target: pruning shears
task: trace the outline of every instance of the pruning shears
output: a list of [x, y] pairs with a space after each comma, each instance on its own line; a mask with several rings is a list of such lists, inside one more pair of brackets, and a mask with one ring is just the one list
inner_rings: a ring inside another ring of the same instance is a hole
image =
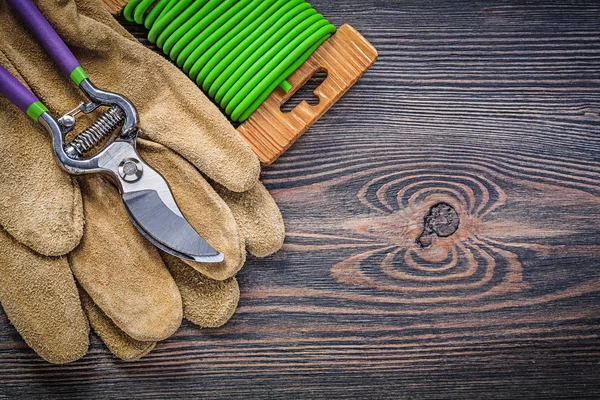
[[[139, 131], [137, 110], [125, 96], [99, 89], [92, 84], [87, 74], [70, 50], [31, 0], [5, 0], [15, 14], [58, 65], [84, 93], [89, 100], [56, 120], [35, 95], [0, 65], [0, 93], [31, 118], [42, 125], [52, 136], [54, 153], [59, 165], [68, 173], [76, 175], [99, 173], [108, 175], [117, 183], [125, 209], [131, 220], [143, 236], [161, 250], [183, 259], [200, 262], [220, 262], [225, 257], [198, 234], [181, 213], [166, 181], [160, 174], [144, 162], [136, 150], [136, 141]], [[75, 136], [72, 141], [66, 142], [66, 136], [75, 129], [76, 115], [80, 113], [89, 114], [101, 107], [108, 108], [92, 125]], [[92, 156], [86, 157], [87, 153], [105, 142], [104, 146]]]

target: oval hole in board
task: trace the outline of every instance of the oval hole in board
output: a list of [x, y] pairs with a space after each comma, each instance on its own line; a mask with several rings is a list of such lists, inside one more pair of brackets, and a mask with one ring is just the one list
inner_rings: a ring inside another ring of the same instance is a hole
[[280, 107], [281, 113], [288, 113], [295, 109], [304, 99], [310, 106], [315, 106], [319, 104], [320, 100], [314, 91], [324, 82], [328, 75], [326, 70], [322, 69], [317, 71], [308, 79], [306, 83], [297, 90], [290, 98], [283, 102]]

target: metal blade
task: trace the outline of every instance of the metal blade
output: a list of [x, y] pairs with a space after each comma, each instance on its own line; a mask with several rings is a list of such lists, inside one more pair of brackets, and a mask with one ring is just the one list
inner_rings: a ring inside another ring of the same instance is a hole
[[111, 173], [119, 184], [123, 204], [132, 222], [144, 237], [160, 249], [177, 257], [196, 262], [220, 262], [224, 260], [224, 255], [216, 250], [199, 235], [184, 217], [178, 207], [167, 183], [163, 177], [142, 160], [135, 149], [135, 135], [127, 139], [117, 139], [91, 160], [96, 163], [95, 169]]
[[[131, 220], [141, 233], [158, 248], [177, 257], [198, 262], [221, 262], [224, 258], [223, 254], [216, 250], [199, 235], [183, 216], [178, 208], [167, 185], [161, 177], [162, 183], [157, 190], [147, 189], [122, 193], [122, 199]], [[155, 180], [154, 186], [158, 185]]]

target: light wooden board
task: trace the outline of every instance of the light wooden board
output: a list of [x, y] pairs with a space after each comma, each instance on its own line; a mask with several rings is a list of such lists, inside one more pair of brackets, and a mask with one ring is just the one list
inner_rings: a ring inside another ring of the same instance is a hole
[[114, 15], [118, 15], [129, 1], [130, 0], [100, 0], [103, 5]]
[[[286, 94], [279, 86], [254, 113], [238, 128], [238, 132], [245, 138], [264, 165], [270, 165], [337, 102], [375, 62], [378, 55], [376, 49], [357, 31], [349, 25], [343, 25], [335, 34], [318, 48], [305, 63], [288, 78], [288, 82], [292, 85], [292, 89]], [[318, 71], [327, 71], [327, 79], [315, 90], [315, 94], [320, 101], [315, 107], [304, 101], [288, 113], [283, 113], [280, 107]]]

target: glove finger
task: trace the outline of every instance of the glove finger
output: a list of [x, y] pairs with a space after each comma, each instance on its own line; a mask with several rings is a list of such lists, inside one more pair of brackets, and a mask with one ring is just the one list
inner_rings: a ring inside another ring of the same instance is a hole
[[235, 191], [244, 191], [253, 186], [259, 177], [260, 167], [258, 160], [248, 145], [213, 103], [176, 67], [162, 57], [124, 35], [121, 29], [116, 29], [113, 23], [107, 23], [107, 12], [97, 4], [82, 6], [83, 2], [43, 0], [38, 2], [39, 7], [71, 48], [96, 85], [104, 89], [124, 94], [137, 106], [142, 136], [167, 147], [178, 153], [212, 179]]
[[156, 249], [140, 235], [127, 216], [117, 192], [112, 185], [99, 176], [89, 176], [80, 181], [84, 200], [84, 210], [86, 221], [84, 236], [80, 246], [69, 255], [72, 270], [77, 280], [93, 300], [112, 321], [123, 331], [134, 339], [142, 341], [158, 341], [171, 336], [179, 327], [182, 317], [182, 306], [180, 294], [175, 283]]
[[147, 342], [135, 340], [126, 334], [115, 325], [112, 321], [93, 301], [82, 288], [80, 291], [81, 300], [91, 326], [113, 355], [125, 361], [134, 361], [139, 359], [150, 352], [155, 346], [157, 342]]
[[[41, 128], [35, 126], [13, 105], [4, 98], [0, 98], [0, 180], [1, 184], [0, 197], [0, 223], [15, 239], [41, 254], [49, 256], [63, 255], [72, 250], [79, 242], [83, 233], [83, 216], [81, 196], [78, 186], [71, 177], [59, 168], [54, 158], [51, 141]], [[19, 76], [4, 55], [0, 52], [0, 64], [4, 66], [12, 73]]]
[[240, 293], [237, 281], [234, 277], [221, 281], [213, 280], [193, 269], [179, 259], [164, 253], [163, 257], [181, 292], [183, 303], [184, 317], [200, 327], [214, 328], [224, 325], [234, 313], [238, 303]]
[[224, 261], [219, 263], [204, 263], [186, 262], [196, 270], [216, 280], [224, 280], [233, 276], [242, 266], [245, 261], [245, 251], [243, 237], [239, 234], [236, 222], [233, 215], [228, 207], [203, 177], [192, 165], [175, 153], [161, 145], [143, 140], [138, 140], [138, 148], [143, 159], [163, 176], [169, 184], [178, 205], [183, 214], [197, 232], [215, 248], [224, 254]]
[[285, 236], [285, 228], [281, 214], [277, 205], [265, 187], [259, 182], [251, 189], [242, 193], [233, 192], [218, 184], [213, 185], [216, 191], [227, 204], [231, 210], [241, 231], [245, 238], [247, 250], [254, 255], [260, 257], [265, 257], [277, 251], [282, 247]]
[[164, 99], [146, 97], [145, 111], [141, 119], [142, 136], [167, 147], [176, 152], [213, 180], [218, 182], [232, 190], [239, 192], [248, 190], [257, 182], [260, 172], [260, 166], [258, 160], [248, 145], [215, 106], [189, 81], [182, 83], [177, 78], [163, 83], [171, 87], [171, 91], [167, 90], [171, 97], [167, 103], [172, 107], [165, 107]]
[[45, 257], [35, 253], [17, 242], [3, 231], [0, 231], [0, 301], [8, 317], [28, 345], [45, 360], [58, 364], [67, 363], [78, 359], [87, 353], [89, 328], [88, 322], [83, 312], [77, 291], [77, 288], [66, 259]]

